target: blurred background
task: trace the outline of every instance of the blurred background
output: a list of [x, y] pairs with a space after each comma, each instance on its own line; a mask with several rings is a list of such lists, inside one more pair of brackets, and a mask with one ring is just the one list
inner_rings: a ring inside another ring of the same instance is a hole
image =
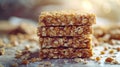
[[53, 10], [69, 9], [73, 9], [84, 10], [95, 12], [98, 18], [108, 20], [110, 22], [119, 22], [120, 20], [120, 0], [0, 0], [0, 20], [8, 20], [13, 17], [21, 18], [24, 19], [28, 19], [32, 20], [36, 22], [38, 21], [38, 17], [41, 11], [48, 10], [48, 11]]

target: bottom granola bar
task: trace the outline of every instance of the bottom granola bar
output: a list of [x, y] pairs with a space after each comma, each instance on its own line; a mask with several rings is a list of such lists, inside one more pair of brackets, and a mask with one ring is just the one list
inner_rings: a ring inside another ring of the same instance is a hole
[[67, 48], [68, 49], [62, 48], [58, 48], [60, 49], [41, 49], [40, 52], [40, 58], [43, 59], [48, 59], [55, 58], [53, 59], [58, 58], [88, 58], [92, 56], [92, 49], [81, 49]]

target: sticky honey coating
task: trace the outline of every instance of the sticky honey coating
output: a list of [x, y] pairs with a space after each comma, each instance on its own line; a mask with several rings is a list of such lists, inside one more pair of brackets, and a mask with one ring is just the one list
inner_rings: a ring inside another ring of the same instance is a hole
[[71, 48], [63, 49], [65, 48], [60, 48], [58, 49], [42, 49], [40, 50], [40, 54], [39, 54], [41, 59], [48, 59], [55, 58], [53, 59], [60, 58], [88, 58], [92, 56], [93, 55], [92, 50], [93, 49], [75, 49]]
[[41, 12], [40, 16], [39, 17], [39, 26], [62, 26], [66, 25], [64, 26], [69, 25], [91, 25], [96, 23], [96, 21], [95, 14], [93, 13], [86, 12], [74, 11], [75, 10], [66, 11], [68, 10], [64, 11], [60, 10], [62, 11], [50, 11], [46, 12], [48, 11], [44, 12]]

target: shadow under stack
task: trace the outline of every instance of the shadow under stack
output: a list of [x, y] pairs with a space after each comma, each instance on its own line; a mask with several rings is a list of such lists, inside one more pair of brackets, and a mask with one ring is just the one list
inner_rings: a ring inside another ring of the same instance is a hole
[[39, 22], [38, 33], [40, 44], [40, 58], [42, 59], [59, 58], [88, 58], [92, 56], [92, 42], [91, 44], [92, 36], [91, 38], [92, 32], [92, 25], [96, 23], [95, 15], [91, 13], [76, 11], [52, 11], [48, 12], [41, 12], [41, 14], [39, 18]]

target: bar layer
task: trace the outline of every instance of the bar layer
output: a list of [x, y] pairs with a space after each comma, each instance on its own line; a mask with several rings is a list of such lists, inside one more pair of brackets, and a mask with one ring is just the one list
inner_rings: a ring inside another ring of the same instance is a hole
[[88, 58], [92, 56], [92, 49], [78, 49], [68, 48], [66, 49], [60, 48], [58, 49], [41, 49], [40, 52], [40, 57], [41, 59], [45, 59], [58, 58]]
[[91, 38], [89, 37], [85, 38], [81, 37], [62, 37], [58, 38], [54, 37], [55, 38], [49, 37], [43, 37], [45, 38], [42, 37], [41, 39], [41, 36], [39, 40], [40, 44], [40, 48], [62, 48], [60, 47], [65, 48], [89, 48], [87, 49], [91, 48], [91, 44], [92, 46], [91, 42]]
[[92, 34], [92, 27], [90, 26], [62, 26], [60, 27], [56, 26], [52, 27], [54, 26], [48, 26], [50, 27], [42, 26], [44, 27], [39, 27], [38, 30], [39, 30], [38, 35], [41, 36], [83, 36], [88, 34]]
[[73, 11], [75, 10], [71, 11], [73, 10], [69, 11], [53, 11], [45, 12], [41, 12], [41, 15], [39, 17], [39, 25], [42, 26], [57, 26], [72, 25], [91, 25], [96, 23], [95, 20], [96, 22], [95, 15], [92, 13], [91, 13], [80, 11], [82, 12], [78, 11]]

